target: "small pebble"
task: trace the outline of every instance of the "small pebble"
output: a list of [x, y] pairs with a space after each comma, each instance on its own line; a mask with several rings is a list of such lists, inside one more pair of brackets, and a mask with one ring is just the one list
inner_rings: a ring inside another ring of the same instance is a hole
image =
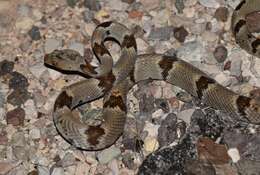
[[227, 153], [228, 153], [228, 154], [232, 160], [234, 162], [232, 163], [237, 163], [240, 159], [239, 151], [235, 148], [230, 148]]
[[56, 49], [60, 48], [62, 45], [62, 40], [60, 40], [49, 38], [50, 39], [46, 39], [44, 47], [46, 53], [50, 53]]
[[89, 10], [97, 11], [101, 10], [101, 6], [99, 0], [84, 0], [84, 5], [85, 7], [91, 9]]
[[52, 172], [51, 175], [64, 175], [64, 171], [62, 167], [55, 167]]
[[144, 148], [148, 153], [149, 151], [149, 153], [154, 151], [158, 149], [159, 148], [159, 144], [156, 138], [152, 137], [147, 137], [144, 141]]
[[43, 166], [39, 165], [37, 166], [38, 174], [41, 175], [50, 175], [50, 173], [48, 167]]
[[120, 0], [123, 2], [130, 4], [134, 3], [136, 0]]
[[194, 113], [195, 109], [186, 109], [188, 110], [184, 110], [178, 113], [177, 116], [178, 118], [183, 120], [185, 123], [190, 124], [192, 114]]
[[41, 39], [41, 35], [39, 29], [40, 28], [36, 26], [32, 26], [32, 27], [29, 31], [28, 33], [32, 40], [36, 41]]
[[7, 112], [6, 117], [7, 124], [12, 124], [14, 126], [20, 126], [18, 125], [22, 126], [24, 123], [25, 115], [25, 111], [21, 108], [17, 108], [15, 109], [14, 109], [10, 111]]
[[121, 153], [120, 149], [117, 148], [113, 146], [110, 147], [110, 148], [103, 150], [99, 153], [98, 154], [97, 156], [98, 160], [101, 164], [105, 164], [109, 162], [121, 154]]
[[18, 31], [20, 30], [25, 31], [31, 30], [30, 29], [33, 25], [34, 24], [34, 20], [28, 17], [24, 17], [19, 20], [17, 20], [15, 26]]
[[41, 136], [40, 130], [37, 128], [35, 128], [29, 131], [30, 138], [31, 137], [33, 139], [39, 139]]
[[72, 8], [74, 8], [76, 5], [78, 1], [79, 0], [66, 0], [69, 7], [70, 6]]
[[21, 3], [23, 4], [19, 4], [17, 7], [17, 12], [19, 15], [20, 16], [29, 16], [32, 9], [33, 8], [28, 5], [29, 4]]
[[72, 50], [74, 50], [80, 53], [81, 56], [85, 55], [84, 54], [84, 45], [81, 43], [77, 42], [73, 42], [69, 44], [68, 48]]
[[189, 33], [188, 32], [183, 26], [179, 27], [178, 27], [174, 29], [174, 37], [180, 42], [184, 42], [186, 37], [186, 35], [187, 37]]
[[165, 26], [167, 27], [153, 28], [148, 37], [149, 39], [154, 40], [159, 40], [164, 41], [169, 40], [173, 33], [173, 27], [171, 26]]
[[14, 62], [6, 60], [4, 60], [0, 62], [0, 77], [8, 73], [11, 73], [13, 70], [14, 66]]
[[246, 15], [246, 18], [247, 26], [250, 32], [253, 33], [255, 32], [256, 33], [260, 32], [260, 23], [259, 21], [260, 15], [259, 11], [255, 11], [257, 12], [253, 12], [248, 15]]
[[176, 0], [175, 3], [175, 7], [177, 8], [178, 12], [178, 13], [182, 13], [185, 6], [184, 7], [184, 3], [183, 0]]
[[226, 22], [228, 18], [229, 12], [228, 13], [228, 8], [224, 7], [219, 7], [215, 12], [214, 17], [219, 21]]
[[220, 5], [218, 1], [216, 0], [199, 0], [199, 3], [204, 6], [210, 8], [218, 8]]
[[12, 91], [7, 97], [7, 102], [15, 106], [19, 106], [23, 104], [29, 99], [31, 98], [31, 94], [26, 90], [28, 89], [16, 89]]
[[159, 7], [160, 1], [161, 0], [140, 0], [140, 1], [146, 10], [149, 11], [154, 9], [158, 7]]
[[216, 47], [213, 54], [214, 54], [214, 56], [217, 61], [217, 62], [222, 63], [226, 60], [228, 52], [225, 46], [221, 45], [220, 45]]
[[6, 132], [1, 132], [0, 135], [0, 145], [6, 145], [8, 141], [7, 134]]

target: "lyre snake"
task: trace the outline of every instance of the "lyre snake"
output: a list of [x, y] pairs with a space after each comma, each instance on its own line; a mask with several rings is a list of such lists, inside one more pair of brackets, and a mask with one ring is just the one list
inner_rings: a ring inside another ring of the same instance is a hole
[[[250, 123], [260, 124], [260, 102], [252, 98], [240, 95], [224, 87], [194, 66], [174, 56], [167, 56], [160, 54], [151, 54], [137, 55], [137, 48], [134, 36], [127, 27], [117, 22], [105, 22], [98, 25], [93, 34], [91, 42], [92, 48], [100, 64], [98, 67], [92, 65], [88, 62], [77, 52], [69, 49], [61, 50], [56, 50], [49, 54], [46, 54], [44, 58], [45, 65], [61, 71], [68, 71], [88, 78], [64, 88], [55, 101], [53, 115], [54, 119], [54, 123], [60, 135], [69, 143], [78, 148], [85, 150], [99, 150], [111, 146], [123, 132], [127, 111], [126, 97], [128, 92], [134, 84], [146, 79], [159, 80], [163, 80], [169, 83], [182, 88], [192, 95], [200, 99], [202, 103], [233, 115], [240, 115], [246, 118]], [[238, 45], [249, 53], [260, 58], [260, 40], [250, 33], [246, 24], [246, 15], [252, 12], [259, 11], [260, 7], [260, 0], [243, 0], [237, 7], [233, 13], [231, 29]], [[89, 102], [104, 96], [102, 116], [103, 120], [97, 124], [92, 125], [83, 123], [80, 119], [80, 113], [76, 110], [79, 105]], [[103, 43], [109, 40], [116, 41], [121, 48], [121, 55], [118, 61], [113, 65], [113, 61], [111, 55]]]

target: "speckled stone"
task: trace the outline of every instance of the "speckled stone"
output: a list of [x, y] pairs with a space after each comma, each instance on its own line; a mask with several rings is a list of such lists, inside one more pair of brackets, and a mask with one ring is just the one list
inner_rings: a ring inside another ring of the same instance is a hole
[[138, 174], [140, 175], [144, 175], [148, 174], [150, 175], [165, 174], [183, 174], [184, 170], [185, 162], [195, 157], [195, 151], [194, 146], [189, 139], [190, 138], [187, 138], [183, 140], [183, 142], [174, 147], [169, 147], [164, 149], [160, 149], [157, 151], [151, 154], [144, 160], [142, 164], [139, 168]]

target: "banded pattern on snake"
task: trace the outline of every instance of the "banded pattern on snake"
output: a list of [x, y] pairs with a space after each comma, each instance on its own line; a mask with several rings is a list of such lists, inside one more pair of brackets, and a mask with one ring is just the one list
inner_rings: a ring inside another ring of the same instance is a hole
[[[88, 150], [99, 150], [111, 146], [123, 132], [127, 111], [126, 97], [128, 92], [134, 84], [147, 79], [158, 80], [162, 80], [179, 87], [185, 90], [192, 95], [200, 99], [202, 103], [226, 112], [232, 115], [240, 115], [244, 117], [251, 123], [260, 124], [260, 102], [251, 98], [237, 94], [219, 84], [213, 79], [197, 68], [186, 62], [174, 56], [168, 56], [160, 54], [149, 54], [137, 55], [137, 48], [134, 36], [129, 29], [119, 23], [110, 21], [102, 23], [96, 27], [92, 37], [92, 48], [100, 64], [98, 67], [92, 65], [88, 62], [77, 52], [69, 49], [61, 50], [56, 50], [49, 54], [46, 54], [44, 58], [45, 65], [60, 71], [65, 71], [77, 74], [86, 77], [86, 79], [64, 88], [57, 98], [55, 102], [53, 114], [54, 119], [54, 123], [60, 135], [68, 142], [79, 149]], [[260, 57], [260, 40], [250, 33], [246, 24], [246, 15], [252, 12], [260, 10], [260, 5], [259, 0], [243, 0], [237, 7], [234, 12], [232, 18], [232, 24], [231, 28], [237, 43], [250, 54]], [[89, 102], [102, 97], [104, 97], [103, 109], [102, 114], [103, 119], [100, 123], [91, 125], [82, 122], [77, 107], [85, 103]], [[121, 55], [118, 61], [113, 65], [113, 60], [111, 55], [103, 43], [109, 40], [117, 42], [121, 48]]]

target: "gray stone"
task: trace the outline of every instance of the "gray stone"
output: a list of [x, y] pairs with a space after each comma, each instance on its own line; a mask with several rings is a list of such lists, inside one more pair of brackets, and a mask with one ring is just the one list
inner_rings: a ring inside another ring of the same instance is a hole
[[182, 46], [178, 49], [177, 54], [178, 57], [191, 62], [200, 62], [202, 57], [202, 56], [206, 54], [206, 51], [203, 45], [198, 41], [191, 41], [193, 42], [188, 42], [183, 44], [183, 46]]
[[91, 9], [89, 10], [98, 11], [102, 8], [101, 7], [99, 0], [84, 0], [84, 5], [85, 7]]
[[61, 46], [62, 48], [62, 40], [55, 39], [51, 38], [47, 39], [45, 42], [44, 49], [46, 53], [50, 53], [56, 49], [60, 48]]
[[238, 77], [242, 74], [241, 65], [242, 67], [242, 61], [240, 57], [236, 57], [238, 58], [232, 59], [231, 64], [230, 71], [231, 75]]
[[32, 8], [28, 5], [26, 4], [19, 4], [17, 8], [18, 15], [21, 16], [29, 16]]
[[108, 5], [112, 10], [125, 11], [127, 9], [128, 5], [128, 4], [118, 0], [110, 0], [108, 1]]
[[51, 175], [64, 175], [64, 169], [61, 167], [55, 167], [52, 172]]
[[83, 13], [83, 18], [86, 23], [90, 23], [93, 19], [94, 18], [94, 14], [92, 10], [91, 12], [89, 9], [86, 9]]
[[35, 40], [40, 40], [41, 39], [41, 35], [39, 29], [40, 28], [36, 26], [32, 26], [32, 27], [29, 31], [28, 33], [32, 40], [37, 41]]
[[239, 174], [244, 175], [256, 175], [260, 174], [260, 161], [245, 160], [241, 160], [236, 164], [234, 165], [237, 167]]
[[38, 171], [38, 174], [41, 175], [50, 175], [49, 169], [47, 167], [43, 166], [39, 166], [37, 167]]
[[178, 118], [183, 120], [185, 123], [190, 124], [192, 114], [194, 113], [195, 109], [189, 109], [182, 111], [177, 114]]
[[12, 146], [21, 146], [21, 147], [25, 145], [26, 143], [26, 142], [25, 138], [24, 133], [20, 132], [18, 132], [14, 134], [13, 135], [11, 140]]
[[178, 13], [183, 13], [183, 10], [185, 6], [184, 7], [184, 3], [183, 0], [176, 0], [175, 5], [176, 9], [177, 7]]
[[121, 153], [120, 149], [113, 146], [109, 148], [101, 151], [97, 156], [98, 160], [101, 164], [105, 164], [109, 162], [113, 159], [120, 155]]
[[220, 5], [218, 1], [214, 0], [199, 0], [199, 3], [204, 6], [210, 8], [218, 8]]
[[154, 40], [158, 40], [165, 41], [170, 39], [170, 38], [173, 34], [173, 29], [175, 29], [171, 26], [167, 26], [165, 27], [153, 28], [150, 33], [148, 37], [149, 39]]
[[242, 1], [240, 0], [226, 0], [227, 5], [233, 8], [234, 9], [235, 9], [237, 5]]
[[9, 82], [9, 88], [16, 89], [23, 89], [28, 87], [29, 86], [28, 79], [22, 74], [18, 72], [12, 72], [12, 77]]
[[73, 42], [69, 44], [68, 48], [79, 52], [82, 57], [84, 54], [84, 45], [81, 43], [77, 42]]

